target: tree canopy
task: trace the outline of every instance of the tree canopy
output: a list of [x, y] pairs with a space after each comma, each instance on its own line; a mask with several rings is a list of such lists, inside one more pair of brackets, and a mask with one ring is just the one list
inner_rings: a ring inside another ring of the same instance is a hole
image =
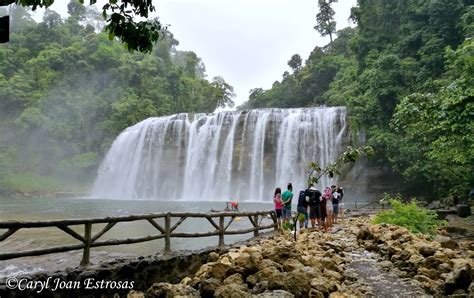
[[[187, 112], [212, 112], [218, 107], [233, 105], [233, 88], [221, 77], [206, 79], [204, 62], [193, 52], [176, 50], [178, 42], [170, 31], [164, 31], [162, 39], [149, 54], [130, 52], [115, 40], [109, 40], [108, 34], [100, 31], [104, 26], [104, 21], [96, 10], [72, 1], [68, 8], [70, 16], [64, 19], [54, 11], [46, 10], [42, 22], [36, 23], [22, 6], [14, 6], [11, 11], [12, 30], [10, 43], [0, 45], [0, 140], [0, 172], [0, 190], [10, 191], [50, 189], [71, 181], [80, 186], [90, 182], [105, 151], [120, 131], [148, 117]], [[7, 13], [5, 9], [0, 9], [0, 15]]]
[[[337, 38], [324, 47], [315, 47], [299, 71], [291, 74], [285, 72], [281, 81], [268, 90], [253, 88], [249, 100], [239, 108], [280, 107], [299, 107], [323, 105], [344, 105], [348, 107], [349, 123], [354, 134], [364, 134], [367, 144], [373, 147], [375, 151], [373, 162], [382, 168], [388, 168], [394, 184], [399, 186], [398, 191], [435, 198], [446, 195], [456, 189], [461, 194], [466, 194], [469, 187], [474, 185], [474, 169], [473, 86], [473, 31], [474, 9], [468, 0], [411, 1], [358, 0], [358, 6], [352, 9], [351, 18], [356, 24], [356, 28], [346, 28], [337, 32]], [[332, 1], [321, 1], [327, 4]]]
[[[164, 37], [164, 33], [166, 28], [162, 26], [158, 19], [146, 20], [136, 20], [139, 18], [148, 18], [150, 13], [154, 12], [155, 8], [152, 3], [152, 0], [109, 0], [102, 8], [102, 15], [106, 22], [105, 31], [109, 33], [110, 38], [116, 37], [126, 44], [128, 49], [143, 52], [151, 52], [154, 44], [160, 37]], [[7, 5], [15, 3], [24, 7], [30, 7], [35, 11], [38, 7], [45, 8], [51, 7], [55, 0], [2, 0], [0, 5]], [[71, 16], [84, 13], [83, 5], [85, 0], [77, 0], [78, 2], [71, 2], [68, 6], [68, 11]], [[88, 0], [90, 5], [96, 4], [97, 0]]]

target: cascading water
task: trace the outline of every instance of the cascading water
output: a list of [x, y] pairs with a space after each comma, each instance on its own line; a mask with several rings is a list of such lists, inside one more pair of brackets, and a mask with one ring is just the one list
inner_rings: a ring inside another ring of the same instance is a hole
[[[331, 107], [329, 108], [269, 109], [252, 110], [247, 112], [234, 111], [211, 114], [181, 114], [165, 117], [149, 118], [123, 131], [113, 143], [100, 168], [92, 194], [96, 197], [121, 199], [192, 200], [206, 200], [271, 201], [275, 187], [285, 189], [288, 182], [293, 182], [295, 192], [305, 188], [308, 175], [308, 164], [312, 161], [317, 161], [323, 166], [333, 161], [344, 149], [348, 142], [346, 123], [346, 111], [344, 107]], [[326, 177], [322, 177], [319, 188], [335, 183]]]

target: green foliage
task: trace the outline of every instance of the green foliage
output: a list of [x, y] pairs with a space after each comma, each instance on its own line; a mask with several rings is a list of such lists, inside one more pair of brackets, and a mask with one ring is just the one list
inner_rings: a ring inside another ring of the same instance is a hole
[[56, 191], [61, 190], [61, 183], [56, 179], [52, 177], [44, 176], [40, 176], [34, 173], [18, 173], [16, 174], [8, 174], [5, 178], [4, 184], [6, 188], [11, 192], [18, 193], [26, 193], [30, 194], [35, 193], [51, 193]]
[[[149, 117], [185, 112], [212, 112], [218, 107], [233, 106], [233, 89], [223, 78], [217, 77], [210, 81], [205, 78], [205, 66], [196, 54], [190, 51], [182, 52], [175, 49], [178, 42], [169, 31], [164, 31], [164, 37], [149, 55], [134, 52], [130, 52], [115, 40], [109, 40], [108, 34], [100, 31], [103, 26], [96, 11], [86, 9], [78, 2], [71, 2], [67, 9], [72, 15], [64, 21], [56, 12], [48, 11], [42, 23], [36, 24], [23, 7], [13, 6], [11, 11], [12, 21], [11, 42], [0, 47], [0, 129], [0, 190], [7, 192], [22, 189], [49, 189], [54, 184], [37, 177], [51, 177], [59, 183], [78, 184], [90, 183], [105, 152], [120, 131]], [[31, 187], [18, 181], [23, 173], [29, 173], [26, 179], [36, 185]], [[5, 181], [7, 173], [17, 173], [15, 177]]]
[[[400, 192], [435, 198], [446, 196], [451, 189], [458, 189], [462, 197], [466, 195], [474, 180], [473, 142], [474, 138], [473, 117], [474, 56], [473, 31], [474, 8], [468, 0], [418, 1], [358, 0], [358, 6], [351, 10], [351, 19], [357, 24], [357, 28], [346, 28], [337, 32], [337, 38], [325, 47], [315, 47], [303, 66], [293, 74], [285, 72], [281, 81], [277, 81], [269, 90], [253, 88], [248, 100], [241, 108], [277, 107], [300, 107], [322, 105], [345, 105], [348, 111], [348, 122], [355, 137], [362, 133], [367, 144], [375, 150], [371, 163], [387, 170], [394, 183], [401, 186]], [[329, 6], [332, 1], [321, 0], [320, 4]]]
[[345, 164], [354, 162], [363, 155], [371, 157], [374, 153], [373, 148], [369, 146], [363, 146], [358, 148], [354, 148], [349, 145], [346, 150], [337, 158], [337, 160], [323, 168], [316, 162], [310, 162], [309, 167], [308, 185], [312, 184], [316, 185], [322, 176], [327, 175], [332, 178], [336, 175], [339, 175], [341, 169]]
[[393, 224], [407, 228], [410, 232], [417, 233], [435, 234], [439, 228], [444, 226], [448, 223], [443, 220], [439, 220], [436, 212], [428, 209], [417, 206], [416, 200], [413, 200], [409, 203], [403, 203], [399, 195], [393, 198], [387, 198], [392, 208], [391, 210], [382, 211], [376, 215], [372, 222], [375, 224], [387, 223], [388, 224]]
[[[153, 45], [160, 37], [165, 35], [164, 31], [167, 27], [163, 27], [157, 19], [149, 21], [142, 21], [136, 22], [134, 18], [148, 18], [149, 13], [155, 11], [155, 8], [150, 0], [109, 0], [102, 8], [102, 13], [103, 17], [108, 23], [104, 30], [109, 33], [110, 39], [117, 37], [126, 44], [128, 49], [132, 51], [138, 51], [146, 53], [152, 51]], [[5, 0], [3, 5], [15, 3], [26, 7], [31, 5], [33, 12], [37, 7], [48, 8], [53, 4], [55, 0], [21, 0], [17, 1], [11, 0]], [[73, 5], [68, 5], [68, 11], [76, 20], [80, 20], [85, 10], [81, 7], [85, 0], [79, 0], [79, 3], [72, 1]], [[53, 20], [61, 20], [58, 14], [53, 19], [51, 14], [49, 18], [48, 25], [51, 27], [58, 23]], [[89, 5], [96, 4], [96, 0], [90, 0]], [[109, 17], [109, 12], [112, 12]]]
[[288, 221], [282, 224], [282, 227], [284, 230], [291, 231], [293, 230], [295, 225], [294, 225], [293, 221], [289, 220], [291, 221]]

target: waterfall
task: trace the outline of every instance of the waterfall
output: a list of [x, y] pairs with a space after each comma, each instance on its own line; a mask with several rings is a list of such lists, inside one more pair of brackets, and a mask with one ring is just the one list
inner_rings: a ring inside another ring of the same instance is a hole
[[[323, 166], [335, 160], [349, 142], [346, 124], [346, 111], [344, 107], [284, 109], [259, 109], [246, 112], [230, 111], [213, 114], [181, 114], [163, 117], [150, 118], [126, 129], [116, 138], [99, 169], [92, 193], [94, 197], [121, 199], [190, 200], [206, 200], [271, 201], [275, 187], [281, 187], [283, 191], [289, 181], [293, 183], [295, 193], [305, 188], [308, 175], [308, 164], [312, 161], [316, 161]], [[324, 176], [318, 185], [320, 189], [336, 182]]]

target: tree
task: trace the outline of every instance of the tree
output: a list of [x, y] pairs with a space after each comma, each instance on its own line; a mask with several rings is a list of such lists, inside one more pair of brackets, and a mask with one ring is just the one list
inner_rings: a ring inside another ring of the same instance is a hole
[[288, 62], [288, 64], [295, 74], [297, 72], [301, 69], [302, 64], [302, 60], [299, 54], [294, 54]]
[[[162, 30], [165, 29], [157, 19], [142, 21], [135, 21], [136, 17], [148, 18], [150, 12], [156, 11], [151, 0], [110, 0], [103, 6], [102, 11], [103, 17], [108, 23], [104, 29], [108, 32], [110, 38], [116, 37], [126, 44], [129, 50], [144, 52], [151, 52], [153, 45], [163, 34]], [[3, 0], [1, 5], [7, 5], [15, 3], [22, 6], [31, 6], [34, 11], [39, 7], [49, 8], [54, 2], [54, 0]], [[97, 0], [89, 0], [90, 5], [95, 4]], [[82, 5], [85, 0], [79, 0]], [[107, 13], [112, 12], [110, 15]]]
[[232, 99], [235, 95], [233, 91], [233, 87], [227, 83], [225, 81], [222, 77], [218, 76], [213, 78], [211, 85], [213, 87], [212, 98], [215, 100], [216, 104], [216, 109], [220, 107], [224, 108], [225, 106], [233, 107], [234, 103]]
[[318, 0], [319, 11], [316, 16], [317, 25], [313, 28], [316, 30], [323, 36], [330, 35], [330, 42], [333, 43], [332, 34], [336, 32], [336, 23], [334, 20], [335, 11], [331, 7], [331, 3], [338, 1], [336, 0]]

